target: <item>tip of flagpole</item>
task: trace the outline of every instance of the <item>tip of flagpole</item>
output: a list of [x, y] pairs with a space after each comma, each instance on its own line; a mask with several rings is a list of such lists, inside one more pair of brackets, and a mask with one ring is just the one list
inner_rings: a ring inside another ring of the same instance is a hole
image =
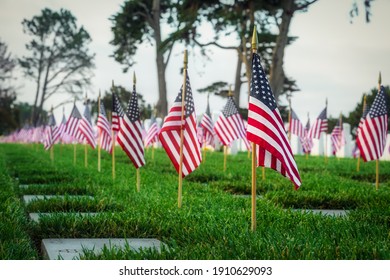
[[187, 69], [188, 61], [188, 53], [186, 48], [184, 51], [184, 60], [183, 58], [184, 65], [184, 69]]
[[231, 89], [231, 85], [229, 85], [229, 89], [228, 94], [229, 97], [233, 96], [233, 94]]
[[258, 45], [258, 40], [257, 35], [256, 26], [254, 26], [253, 31], [252, 38], [252, 43], [251, 41], [252, 46], [252, 50], [254, 51], [257, 51]]
[[378, 83], [380, 87], [381, 83], [382, 85], [381, 71], [379, 71]]
[[133, 83], [136, 84], [136, 75], [134, 70], [133, 75]]

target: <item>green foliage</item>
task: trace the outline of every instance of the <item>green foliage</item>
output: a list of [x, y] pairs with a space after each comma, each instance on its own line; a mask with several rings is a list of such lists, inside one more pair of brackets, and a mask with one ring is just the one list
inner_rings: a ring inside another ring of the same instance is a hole
[[[358, 102], [354, 110], [347, 115], [342, 114], [343, 122], [349, 123], [351, 126], [351, 131], [353, 136], [356, 136], [356, 131], [362, 116], [363, 112], [363, 97], [360, 102]], [[378, 88], [373, 88], [370, 92], [362, 94], [364, 95], [362, 96], [366, 95], [366, 102], [367, 106], [371, 106], [378, 92]], [[339, 115], [335, 118], [329, 117], [328, 122], [328, 128], [329, 126], [328, 132], [331, 132], [333, 128], [339, 120]], [[385, 86], [385, 93], [387, 96], [387, 115], [390, 116], [390, 88], [389, 86]], [[390, 128], [390, 118], [388, 124]]]
[[[150, 104], [146, 104], [146, 102], [141, 93], [137, 92], [138, 101], [138, 105], [140, 112], [140, 117], [142, 120], [146, 119], [151, 118], [152, 112], [152, 107]], [[125, 111], [132, 95], [132, 92], [121, 86], [116, 86], [115, 91], [121, 103], [122, 107]], [[108, 119], [111, 115], [112, 109], [112, 93], [107, 91], [101, 96], [101, 101], [105, 108]], [[98, 100], [91, 100], [91, 114], [97, 114]]]
[[[83, 146], [77, 146], [78, 161], [73, 166], [73, 146], [55, 147], [55, 164], [50, 163], [49, 153], [30, 145], [1, 144], [0, 149], [0, 161], [5, 172], [25, 183], [43, 177], [51, 178], [45, 185], [33, 185], [25, 189], [11, 188], [5, 193], [1, 188], [0, 197], [13, 197], [19, 211], [12, 211], [13, 215], [23, 212], [18, 196], [25, 194], [75, 194], [92, 195], [95, 199], [47, 199], [24, 207], [26, 211], [50, 212], [59, 211], [68, 213], [54, 213], [50, 216], [42, 216], [39, 223], [27, 223], [25, 215], [20, 215], [22, 227], [18, 233], [32, 239], [38, 253], [41, 238], [157, 238], [167, 245], [161, 253], [151, 250], [133, 251], [129, 248], [104, 249], [102, 254], [96, 255], [89, 251], [85, 252], [84, 259], [216, 259], [331, 259], [390, 259], [389, 231], [390, 227], [390, 166], [389, 162], [380, 162], [380, 186], [377, 192], [373, 183], [375, 172], [375, 162], [362, 163], [361, 172], [356, 173], [356, 160], [329, 158], [326, 165], [323, 157], [296, 157], [302, 180], [302, 187], [297, 191], [293, 190], [291, 182], [273, 170], [266, 169], [263, 181], [261, 168], [257, 168], [257, 230], [253, 233], [250, 229], [250, 197], [246, 196], [251, 193], [251, 163], [246, 152], [227, 157], [227, 171], [223, 172], [223, 154], [219, 152], [208, 152], [205, 161], [192, 173], [183, 180], [183, 206], [179, 210], [177, 206], [177, 174], [164, 150], [156, 149], [152, 160], [150, 150], [145, 151], [146, 165], [140, 169], [141, 181], [141, 191], [137, 193], [135, 185], [136, 172], [129, 159], [120, 149], [116, 149], [117, 175], [115, 182], [111, 177], [111, 159], [109, 154], [102, 152], [102, 172], [97, 172], [96, 151], [88, 150], [89, 166], [85, 169], [83, 159]], [[294, 211], [293, 208], [306, 209], [349, 209], [348, 217], [332, 217]], [[31, 254], [24, 256], [8, 254], [9, 259], [33, 258]], [[97, 216], [82, 216], [77, 213], [86, 211], [99, 212]], [[7, 229], [15, 224], [0, 223]], [[1, 199], [0, 210], [7, 206]], [[41, 177], [35, 174], [39, 164]], [[3, 242], [4, 246], [13, 246], [8, 242]], [[25, 250], [22, 244], [17, 250]]]
[[34, 107], [31, 119], [35, 126], [42, 117], [42, 111], [43, 105], [50, 97], [59, 92], [65, 92], [76, 95], [82, 94], [84, 87], [90, 84], [91, 73], [90, 69], [94, 67], [93, 60], [95, 55], [89, 53], [88, 45], [92, 41], [88, 32], [82, 27], [77, 27], [77, 20], [69, 10], [61, 9], [57, 12], [46, 8], [42, 10], [40, 15], [34, 16], [31, 20], [24, 19], [22, 23], [25, 33], [33, 38], [26, 46], [29, 55], [19, 59], [19, 63], [23, 70], [25, 75], [35, 81], [37, 85]]

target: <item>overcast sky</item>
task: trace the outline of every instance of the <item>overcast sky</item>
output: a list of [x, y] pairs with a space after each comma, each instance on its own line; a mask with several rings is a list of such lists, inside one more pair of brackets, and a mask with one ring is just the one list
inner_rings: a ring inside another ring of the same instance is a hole
[[[366, 24], [362, 7], [360, 16], [350, 23], [349, 12], [352, 0], [320, 0], [308, 8], [308, 12], [296, 14], [292, 21], [289, 35], [299, 37], [292, 45], [287, 47], [285, 57], [285, 71], [288, 76], [296, 80], [301, 91], [294, 94], [292, 101], [293, 108], [303, 123], [307, 121], [307, 112], [313, 121], [325, 106], [325, 99], [328, 98], [328, 113], [334, 117], [350, 112], [362, 98], [362, 94], [377, 86], [378, 74], [381, 70], [383, 84], [389, 84], [390, 76], [390, 39], [388, 31], [390, 24], [390, 18], [387, 14], [390, 10], [390, 0], [375, 0], [372, 5], [372, 23]], [[109, 57], [114, 49], [109, 43], [112, 38], [110, 17], [120, 11], [120, 5], [125, 1], [119, 0], [0, 0], [0, 37], [8, 46], [13, 55], [21, 56], [26, 54], [25, 45], [32, 38], [22, 33], [22, 19], [30, 19], [35, 15], [39, 15], [42, 9], [46, 7], [56, 10], [63, 8], [70, 10], [76, 17], [79, 25], [83, 25], [93, 39], [90, 49], [96, 54], [96, 67], [92, 85], [93, 92], [87, 92], [91, 98], [96, 98], [99, 90], [109, 90], [112, 81], [129, 89], [132, 87], [132, 71], [137, 73], [137, 91], [143, 94], [147, 103], [156, 104], [158, 97], [157, 76], [155, 63], [154, 46], [144, 45], [136, 55], [137, 64], [126, 75], [122, 71], [122, 66]], [[214, 48], [212, 52], [212, 61], [206, 61], [189, 48], [189, 74], [194, 95], [196, 111], [199, 116], [205, 111], [206, 97], [197, 93], [197, 89], [203, 88], [213, 82], [222, 80], [230, 83], [234, 82], [236, 55], [235, 51], [224, 51]], [[166, 73], [168, 92], [168, 104], [172, 103], [182, 83], [182, 77], [179, 72], [182, 66], [184, 45], [176, 45]], [[20, 77], [16, 84], [22, 86], [17, 100], [33, 103], [35, 84]], [[218, 97], [211, 97], [211, 111], [221, 110], [225, 102]], [[241, 107], [247, 107], [247, 86], [243, 85], [242, 90]], [[56, 105], [61, 100], [52, 98], [45, 104], [46, 109]], [[58, 123], [63, 110], [59, 108], [55, 112]], [[68, 116], [71, 109], [71, 105], [65, 109]], [[286, 103], [283, 98], [280, 103]], [[82, 110], [81, 102], [78, 107]]]

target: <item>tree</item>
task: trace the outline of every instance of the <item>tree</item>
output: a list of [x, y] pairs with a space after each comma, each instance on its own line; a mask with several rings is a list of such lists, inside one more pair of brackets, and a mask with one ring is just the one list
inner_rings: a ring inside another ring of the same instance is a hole
[[33, 125], [37, 124], [42, 115], [44, 103], [55, 94], [60, 93], [69, 93], [76, 96], [82, 94], [84, 87], [90, 85], [90, 80], [92, 76], [91, 70], [94, 66], [93, 61], [95, 55], [89, 53], [88, 45], [91, 41], [89, 34], [83, 27], [78, 28], [76, 18], [67, 10], [61, 9], [57, 12], [46, 8], [42, 10], [41, 15], [35, 16], [30, 20], [24, 19], [22, 23], [25, 33], [34, 38], [26, 45], [27, 50], [30, 54], [18, 60], [26, 76], [36, 81], [36, 88], [35, 97], [31, 119]]
[[[348, 117], [343, 117], [343, 119], [351, 125], [351, 130], [353, 135], [356, 136], [356, 130], [359, 124], [363, 111], [363, 97], [362, 99], [357, 105], [353, 111], [349, 113]], [[364, 93], [366, 96], [366, 102], [367, 106], [371, 106], [378, 92], [378, 88], [372, 88], [368, 93]], [[387, 115], [390, 116], [390, 88], [389, 86], [385, 86], [385, 94], [388, 96], [387, 101], [388, 105], [387, 110]], [[390, 127], [390, 118], [389, 121], [389, 126], [387, 127]]]
[[8, 47], [6, 43], [0, 40], [0, 121], [0, 135], [5, 133], [9, 133], [18, 127], [18, 124], [14, 114], [14, 110], [13, 106], [16, 99], [16, 92], [14, 87], [10, 83], [13, 79], [13, 73], [12, 73], [16, 66], [16, 59], [12, 57], [12, 53], [8, 52]]
[[134, 58], [140, 44], [147, 42], [155, 45], [156, 61], [158, 78], [159, 98], [157, 104], [158, 115], [162, 117], [166, 116], [168, 112], [167, 91], [165, 76], [166, 69], [173, 49], [174, 40], [163, 50], [161, 49], [162, 37], [161, 25], [165, 23], [168, 24], [172, 23], [171, 13], [173, 13], [171, 1], [165, 0], [129, 0], [124, 3], [121, 11], [110, 18], [113, 24], [112, 29], [114, 38], [110, 43], [115, 46], [113, 57], [118, 62], [124, 65], [124, 73], [135, 63]]
[[[224, 49], [229, 49], [236, 50], [238, 55], [236, 68], [235, 87], [234, 94], [237, 104], [239, 100], [241, 84], [244, 82], [241, 78], [241, 72], [242, 62], [245, 66], [246, 82], [250, 80], [251, 35], [254, 25], [259, 26], [259, 48], [258, 50], [265, 61], [265, 69], [270, 75], [270, 83], [276, 97], [287, 92], [285, 84], [295, 84], [295, 81], [291, 80], [285, 76], [283, 69], [284, 48], [295, 39], [288, 36], [288, 30], [290, 22], [295, 11], [304, 11], [308, 6], [316, 1], [284, 0], [270, 0], [256, 1], [252, 0], [234, 1], [227, 2], [215, 0], [211, 1], [191, 0], [187, 0], [178, 2], [178, 21], [184, 23], [177, 31], [171, 35], [171, 38], [181, 38], [187, 41], [193, 42], [197, 45], [203, 48], [212, 45]], [[200, 38], [199, 27], [205, 22], [211, 23], [215, 32], [215, 37], [213, 42], [200, 42]], [[220, 38], [231, 34], [235, 34], [238, 43], [235, 45], [223, 45], [218, 41]], [[275, 26], [279, 28], [279, 34], [271, 34], [270, 29]]]
[[[365, 19], [367, 23], [369, 23], [372, 15], [371, 10], [371, 3], [375, 0], [358, 0], [362, 2], [363, 2], [365, 14]], [[349, 14], [350, 14], [350, 18], [352, 24], [353, 21], [353, 18], [359, 16], [359, 8], [358, 1], [356, 0], [353, 1], [352, 7]]]
[[[151, 118], [152, 111], [152, 107], [150, 104], [146, 104], [146, 102], [143, 97], [142, 93], [137, 92], [138, 102], [140, 113], [140, 118], [143, 120]], [[118, 96], [121, 101], [126, 101], [121, 104], [123, 109], [126, 110], [127, 108], [128, 102], [130, 99], [132, 92], [128, 90], [121, 86], [116, 86], [114, 89]], [[105, 91], [101, 98], [101, 102], [102, 102], [108, 116], [111, 116], [112, 108], [112, 93], [110, 90], [109, 92]], [[92, 108], [91, 110], [91, 114], [97, 114], [98, 102], [97, 100], [91, 100], [90, 103]]]

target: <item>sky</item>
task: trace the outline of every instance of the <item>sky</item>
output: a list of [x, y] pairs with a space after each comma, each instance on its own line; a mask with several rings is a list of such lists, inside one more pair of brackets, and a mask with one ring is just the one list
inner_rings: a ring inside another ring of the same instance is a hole
[[[379, 71], [381, 71], [383, 84], [388, 86], [390, 78], [390, 38], [386, 32], [390, 25], [390, 18], [386, 14], [390, 9], [390, 0], [375, 0], [372, 5], [372, 21], [366, 24], [362, 6], [360, 6], [360, 16], [354, 19], [352, 24], [348, 14], [352, 4], [352, 0], [319, 0], [304, 13], [296, 13], [292, 20], [288, 35], [299, 37], [294, 43], [286, 48], [284, 62], [286, 75], [296, 80], [300, 91], [293, 94], [292, 107], [304, 124], [308, 114], [313, 121], [325, 106], [325, 100], [328, 99], [328, 115], [336, 117], [341, 113], [348, 114], [361, 100], [364, 93], [377, 86]], [[122, 66], [110, 57], [114, 49], [109, 43], [112, 38], [110, 17], [120, 11], [123, 0], [0, 0], [0, 37], [7, 45], [12, 54], [19, 57], [27, 54], [25, 46], [32, 38], [23, 33], [21, 21], [40, 14], [41, 10], [47, 7], [53, 10], [64, 8], [70, 10], [77, 19], [77, 23], [88, 31], [93, 40], [89, 49], [96, 54], [94, 74], [91, 91], [87, 93], [89, 98], [97, 98], [99, 90], [104, 91], [110, 89], [112, 81], [131, 90], [133, 70], [137, 77], [137, 91], [142, 93], [147, 103], [156, 104], [158, 99], [157, 71], [155, 63], [155, 47], [147, 44], [139, 48], [135, 58], [137, 62], [128, 73], [123, 73]], [[203, 88], [216, 81], [224, 81], [230, 84], [234, 83], [236, 56], [235, 51], [214, 48], [210, 50], [210, 62], [201, 57], [198, 52], [190, 48], [189, 53], [188, 71], [194, 96], [196, 112], [200, 116], [206, 109], [206, 96], [197, 93], [197, 89]], [[183, 65], [183, 53], [186, 46], [176, 44], [166, 74], [168, 97], [168, 104], [172, 104], [182, 83], [180, 69]], [[16, 72], [17, 81], [15, 85], [19, 87], [18, 101], [33, 103], [35, 88], [34, 82], [23, 77], [20, 73]], [[210, 100], [211, 111], [221, 111], [225, 103], [220, 97], [212, 96]], [[48, 100], [45, 106], [46, 111], [68, 97], [58, 96]], [[244, 84], [241, 93], [240, 106], [247, 109], [247, 85]], [[54, 111], [58, 123], [62, 117], [62, 109], [58, 108]], [[65, 107], [66, 116], [70, 113], [72, 105]], [[202, 35], [212, 35], [206, 27]], [[279, 104], [286, 105], [286, 100], [281, 98]], [[81, 101], [77, 106], [82, 109]]]

